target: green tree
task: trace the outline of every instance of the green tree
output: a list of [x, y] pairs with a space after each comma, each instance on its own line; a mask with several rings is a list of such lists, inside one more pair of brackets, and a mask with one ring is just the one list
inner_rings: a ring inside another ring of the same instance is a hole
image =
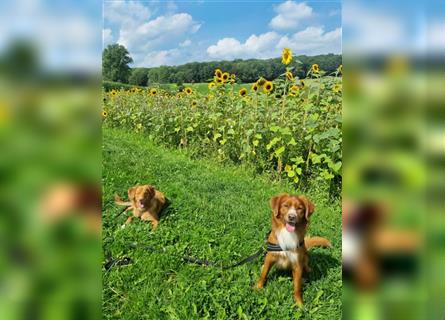
[[[238, 59], [230, 61], [193, 62], [178, 66], [163, 66], [145, 69], [148, 76], [148, 84], [159, 83], [177, 83], [181, 82], [186, 83], [193, 83], [207, 82], [213, 78], [214, 70], [219, 67], [222, 71], [236, 74], [237, 80], [244, 83], [251, 83], [257, 80], [261, 76], [269, 80], [275, 79], [286, 70], [286, 66], [281, 63], [281, 58], [264, 59], [252, 59], [244, 60]], [[293, 72], [295, 77], [305, 78], [313, 63], [317, 63], [321, 69], [328, 74], [332, 74], [342, 62], [342, 55], [326, 54], [325, 55], [309, 56], [303, 55], [295, 57], [289, 66], [294, 68]]]
[[146, 68], [136, 68], [131, 70], [131, 74], [129, 78], [129, 83], [133, 85], [142, 86], [146, 86], [147, 84], [148, 77]]
[[0, 57], [0, 72], [7, 74], [7, 76], [13, 79], [27, 80], [34, 79], [38, 74], [40, 70], [39, 63], [39, 58], [37, 48], [30, 42], [23, 40], [15, 40], [5, 51]]
[[105, 80], [113, 81], [117, 82], [128, 83], [128, 79], [131, 73], [130, 66], [129, 68], [128, 64], [133, 62], [133, 60], [130, 56], [128, 50], [124, 46], [117, 44], [108, 45], [103, 51], [102, 60], [103, 76]]

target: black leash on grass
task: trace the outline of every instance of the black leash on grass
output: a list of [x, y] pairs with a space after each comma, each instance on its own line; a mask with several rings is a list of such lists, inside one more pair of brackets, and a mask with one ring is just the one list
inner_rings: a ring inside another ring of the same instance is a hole
[[[185, 255], [184, 256], [172, 255], [179, 258], [188, 263], [196, 264], [202, 266], [209, 266], [217, 268], [224, 270], [234, 268], [242, 265], [252, 261], [261, 256], [265, 252], [270, 250], [270, 243], [266, 242], [270, 232], [268, 232], [265, 239], [265, 243], [267, 244], [267, 248], [263, 245], [260, 249], [253, 254], [233, 264], [227, 265], [221, 265], [214, 262]], [[107, 261], [104, 266], [106, 271], [109, 271], [113, 266], [118, 265], [128, 265], [132, 263], [132, 261], [129, 257], [115, 258], [109, 257]], [[134, 249], [140, 248], [149, 252], [162, 254], [166, 253], [165, 248], [159, 249], [148, 245], [144, 246], [140, 246], [134, 243], [130, 247]]]
[[[254, 260], [263, 254], [265, 248], [262, 246], [258, 251], [251, 255], [233, 264], [224, 266], [211, 261], [190, 256], [186, 255], [182, 256], [175, 256], [180, 258], [186, 262], [203, 266], [210, 266], [218, 268], [223, 270], [233, 268], [247, 263]], [[141, 248], [150, 252], [159, 253], [165, 253], [165, 251], [160, 251], [150, 246], [144, 246]]]
[[126, 206], [115, 216], [118, 217], [126, 211], [130, 206]]

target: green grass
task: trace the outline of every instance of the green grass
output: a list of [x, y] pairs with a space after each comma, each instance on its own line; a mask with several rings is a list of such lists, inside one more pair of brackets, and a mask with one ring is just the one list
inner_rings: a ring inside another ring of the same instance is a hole
[[[264, 176], [254, 176], [249, 169], [230, 166], [221, 167], [209, 160], [192, 160], [179, 151], [172, 151], [154, 145], [144, 136], [119, 130], [103, 128], [103, 245], [105, 254], [111, 253], [114, 257], [127, 256], [132, 258], [133, 264], [126, 266], [118, 266], [103, 274], [103, 313], [106, 319], [326, 319], [341, 319], [342, 280], [341, 275], [341, 212], [340, 201], [333, 203], [315, 190], [307, 194], [317, 206], [309, 230], [309, 234], [325, 236], [332, 240], [333, 249], [315, 249], [310, 253], [312, 273], [306, 276], [303, 285], [304, 308], [299, 309], [293, 303], [291, 275], [273, 268], [269, 275], [269, 280], [262, 292], [251, 289], [259, 277], [262, 259], [258, 259], [240, 267], [224, 271], [210, 267], [204, 267], [185, 263], [177, 255], [188, 255], [229, 264], [253, 253], [263, 244], [263, 240], [270, 227], [270, 212], [268, 201], [271, 196], [283, 191], [294, 192], [289, 185], [282, 183], [273, 183]], [[164, 212], [157, 230], [153, 232], [150, 225], [139, 220], [135, 221], [124, 229], [120, 228], [126, 218], [113, 203], [114, 191], [125, 197], [128, 186], [150, 183], [165, 193], [171, 203]], [[166, 254], [156, 254], [128, 247], [133, 242], [165, 248]]]
[[[194, 84], [188, 83], [184, 83], [184, 86], [190, 86], [195, 90], [202, 94], [207, 94], [209, 91], [208, 87], [208, 83], [192, 83]], [[234, 86], [234, 91], [237, 92], [242, 88], [250, 89], [252, 84], [247, 83], [243, 83], [241, 84], [235, 83]]]

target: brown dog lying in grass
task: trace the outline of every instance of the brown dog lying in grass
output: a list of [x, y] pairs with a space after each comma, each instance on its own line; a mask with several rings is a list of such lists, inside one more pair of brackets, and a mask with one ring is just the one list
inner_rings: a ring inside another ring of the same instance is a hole
[[131, 210], [133, 210], [133, 216], [128, 217], [128, 218], [123, 226], [124, 227], [132, 221], [133, 217], [139, 217], [145, 221], [151, 221], [154, 230], [158, 226], [160, 212], [165, 204], [166, 200], [164, 194], [149, 185], [143, 185], [141, 186], [136, 186], [128, 189], [128, 197], [130, 201], [127, 202], [122, 200], [116, 193], [115, 196], [115, 203], [119, 205], [124, 205], [129, 207], [124, 212]]
[[310, 217], [314, 211], [314, 204], [304, 196], [295, 196], [284, 193], [274, 197], [269, 201], [272, 209], [272, 230], [268, 238], [269, 244], [275, 245], [279, 245], [278, 249], [282, 251], [272, 251], [268, 249], [262, 269], [261, 276], [255, 288], [262, 289], [265, 283], [268, 273], [273, 265], [283, 269], [292, 269], [294, 289], [294, 298], [299, 307], [303, 304], [301, 292], [302, 272], [310, 272], [308, 249], [315, 246], [319, 246], [330, 247], [330, 243], [327, 239], [320, 237], [305, 238], [306, 229], [307, 229]]

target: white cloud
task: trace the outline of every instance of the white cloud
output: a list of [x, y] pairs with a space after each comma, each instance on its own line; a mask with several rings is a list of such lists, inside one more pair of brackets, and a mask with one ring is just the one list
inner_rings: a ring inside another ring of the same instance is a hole
[[113, 24], [122, 25], [136, 25], [141, 22], [150, 19], [151, 13], [149, 9], [141, 3], [137, 2], [114, 1], [112, 2], [105, 2], [104, 9], [104, 16], [105, 22]]
[[289, 36], [285, 35], [283, 36], [275, 32], [268, 32], [258, 36], [252, 35], [243, 43], [234, 38], [225, 38], [220, 40], [215, 44], [208, 47], [207, 52], [211, 58], [220, 59], [251, 58], [267, 58], [276, 57], [280, 55], [283, 48], [288, 47], [292, 49], [295, 54], [305, 54], [310, 55], [326, 53], [341, 53], [341, 39], [342, 33], [340, 28], [327, 32], [321, 27], [309, 27], [301, 31], [293, 34]]
[[[148, 9], [142, 2], [130, 2], [105, 2], [104, 13], [105, 30], [108, 29], [112, 30], [113, 39], [118, 43], [125, 46], [128, 50], [134, 61], [134, 66], [141, 66], [151, 59], [158, 62], [167, 61], [172, 54], [173, 47], [180, 42], [184, 47], [190, 44], [186, 40], [189, 35], [198, 31], [201, 25], [188, 13], [175, 13], [178, 8], [175, 3], [171, 1], [166, 4], [166, 14], [158, 16], [152, 16], [156, 11], [156, 7]], [[109, 31], [104, 31], [104, 40], [109, 38]]]
[[194, 33], [199, 30], [200, 24], [193, 20], [192, 16], [186, 13], [180, 13], [169, 16], [160, 16], [150, 21], [141, 24], [132, 28], [121, 28], [120, 30], [118, 42], [126, 47], [130, 52], [135, 53], [152, 50], [160, 49], [164, 49], [172, 43], [177, 43], [176, 40], [180, 40], [192, 33]]
[[192, 42], [190, 41], [192, 40], [187, 39], [186, 40], [180, 43], [179, 44], [180, 47], [186, 47], [190, 46]]
[[426, 43], [427, 43], [427, 50], [432, 51], [442, 51], [445, 47], [445, 22], [439, 21], [430, 24], [428, 27]]
[[289, 0], [281, 4], [274, 9], [278, 14], [270, 21], [269, 26], [274, 29], [292, 29], [296, 28], [299, 24], [301, 20], [309, 18], [313, 15], [313, 9], [305, 3], [297, 3]]
[[146, 67], [153, 67], [163, 65], [175, 65], [181, 62], [181, 51], [175, 48], [175, 49], [155, 51], [152, 51], [140, 57], [140, 65]]
[[211, 58], [226, 59], [231, 59], [243, 57], [247, 58], [248, 57], [265, 58], [269, 57], [280, 37], [276, 32], [267, 32], [269, 33], [262, 34], [258, 36], [252, 35], [247, 39], [245, 43], [241, 43], [237, 39], [231, 38], [225, 38], [220, 40], [214, 45], [212, 45], [207, 48], [207, 52]]
[[228, 59], [232, 58], [237, 57], [243, 52], [243, 45], [237, 40], [233, 38], [224, 38], [219, 40], [216, 45], [212, 45], [206, 49], [210, 57], [215, 58], [223, 58]]
[[313, 55], [327, 53], [341, 53], [341, 42], [342, 32], [341, 27], [326, 33], [322, 27], [308, 27], [302, 31], [296, 33], [289, 37], [285, 36], [281, 38], [277, 46], [281, 48], [285, 47], [289, 47], [293, 49], [296, 54], [301, 53]]
[[157, 37], [163, 33], [174, 33], [174, 34], [190, 32], [195, 32], [199, 29], [200, 25], [194, 22], [192, 16], [186, 13], [181, 13], [170, 16], [160, 16], [153, 20], [148, 22], [141, 25], [134, 31], [139, 34], [145, 36], [152, 38]]

